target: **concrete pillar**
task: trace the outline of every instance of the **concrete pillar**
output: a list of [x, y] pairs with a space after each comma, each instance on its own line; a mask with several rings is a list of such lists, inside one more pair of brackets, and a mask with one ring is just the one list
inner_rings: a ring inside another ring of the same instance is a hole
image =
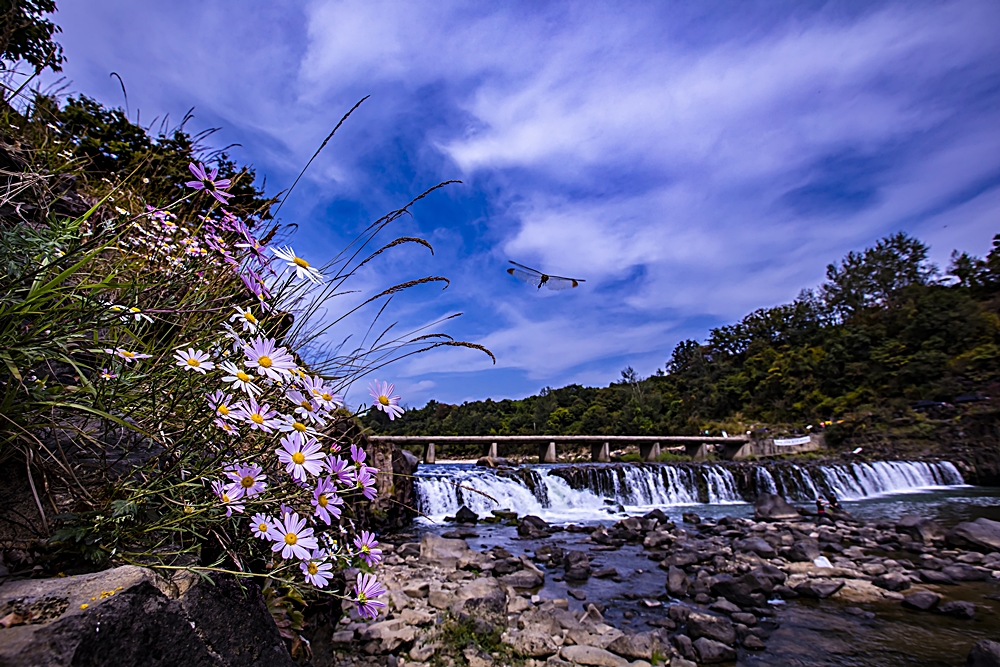
[[498, 446], [496, 442], [492, 442], [490, 446], [489, 452], [488, 454], [489, 458], [494, 459], [498, 458]]
[[424, 457], [424, 462], [428, 464], [434, 464], [436, 459], [435, 454], [435, 446], [433, 442], [427, 444]]
[[706, 460], [708, 456], [708, 451], [706, 443], [687, 443], [685, 447], [687, 455], [696, 461]]
[[639, 447], [640, 449], [640, 457], [642, 461], [649, 462], [655, 461], [661, 453], [661, 449], [660, 445], [657, 441], [656, 443], [640, 443]]
[[592, 462], [610, 462], [610, 449], [608, 441], [601, 444], [595, 443], [591, 445], [592, 455]]
[[557, 463], [556, 442], [550, 442], [546, 447], [540, 446], [539, 451], [539, 463]]

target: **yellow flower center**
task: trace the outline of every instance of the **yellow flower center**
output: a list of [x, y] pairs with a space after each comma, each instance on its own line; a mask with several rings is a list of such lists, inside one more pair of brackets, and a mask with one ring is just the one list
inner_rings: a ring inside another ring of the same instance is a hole
[[300, 402], [300, 404], [306, 411], [310, 412], [312, 411], [312, 407], [310, 402], [306, 400], [304, 400]]
[[321, 393], [321, 398], [325, 401], [331, 401], [332, 399], [333, 398], [331, 394], [327, 393], [323, 393], [322, 395]]
[[258, 364], [262, 367], [266, 368], [270, 368], [272, 365], [272, 361], [269, 356], [260, 356], [258, 360]]
[[247, 475], [249, 476], [244, 476], [241, 480], [241, 484], [243, 488], [250, 488], [254, 486], [256, 482], [255, 477]]
[[250, 420], [259, 425], [263, 424], [264, 420], [263, 416], [259, 413], [255, 413], [250, 416]]
[[223, 493], [221, 497], [223, 501], [223, 502], [228, 503], [230, 502], [230, 499], [228, 495], [224, 493]]
[[284, 536], [284, 540], [287, 545], [295, 545], [297, 541], [297, 535], [293, 533], [289, 532]]
[[185, 506], [184, 511], [185, 514], [192, 514], [194, 510], [194, 508], [190, 506]]
[[123, 356], [127, 357], [128, 358], [134, 358], [136, 354], [129, 352], [131, 351], [123, 350], [121, 352]]
[[258, 529], [260, 532], [264, 532], [266, 533], [268, 529], [268, 527], [266, 523], [261, 523], [258, 525]]
[[307, 426], [299, 422], [294, 422], [292, 425], [293, 429], [300, 432], [304, 432], [307, 430]]
[[361, 549], [360, 550], [362, 553], [369, 554], [371, 553], [370, 548], [368, 545], [362, 545]]
[[200, 361], [193, 357], [191, 357], [187, 359], [187, 364], [193, 367], [199, 367], [200, 365]]
[[248, 311], [243, 313], [243, 317], [249, 322], [253, 324], [257, 324], [257, 319], [253, 316], [251, 312]]
[[292, 454], [291, 458], [294, 463], [298, 465], [302, 465], [305, 461], [305, 455], [301, 452], [296, 452]]
[[310, 562], [307, 566], [307, 570], [310, 575], [314, 575], [317, 574], [318, 570], [317, 566], [314, 563]]
[[223, 405], [219, 405], [217, 408], [217, 412], [221, 415], [224, 416], [228, 416], [230, 412], [230, 411], [227, 406]]
[[379, 403], [384, 406], [388, 406], [390, 403], [389, 398], [383, 395], [380, 395], [378, 398]]
[[367, 600], [367, 598], [365, 594], [359, 591], [357, 594], [357, 601], [362, 605], [366, 604]]
[[252, 378], [244, 372], [243, 371], [239, 371], [236, 373], [236, 377], [240, 380], [244, 382], [249, 382]]
[[306, 260], [296, 257], [292, 260], [293, 263], [302, 268], [309, 268], [309, 264]]
[[325, 508], [328, 504], [328, 500], [326, 496], [326, 494], [322, 494], [318, 497], [317, 502], [319, 506]]
[[132, 307], [128, 310], [133, 313], [139, 313], [142, 311], [138, 308], [136, 307]]

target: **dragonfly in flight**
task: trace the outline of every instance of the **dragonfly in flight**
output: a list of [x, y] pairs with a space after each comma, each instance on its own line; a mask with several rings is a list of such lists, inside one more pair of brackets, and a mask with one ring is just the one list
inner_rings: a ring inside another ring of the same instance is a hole
[[585, 282], [585, 280], [564, 277], [546, 274], [513, 261], [509, 260], [513, 267], [507, 269], [507, 273], [524, 282], [534, 286], [540, 289], [544, 286], [549, 289], [554, 290], [561, 290], [578, 287], [580, 283]]

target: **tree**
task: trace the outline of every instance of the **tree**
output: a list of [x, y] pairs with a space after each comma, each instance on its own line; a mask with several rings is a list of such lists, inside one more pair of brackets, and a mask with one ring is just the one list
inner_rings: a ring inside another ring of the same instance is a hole
[[53, 41], [52, 36], [62, 30], [42, 15], [55, 13], [57, 8], [54, 0], [0, 0], [0, 59], [7, 61], [24, 60], [38, 70], [48, 68], [59, 72], [64, 59], [62, 47]]
[[844, 320], [863, 310], [881, 307], [892, 308], [897, 304], [900, 293], [907, 287], [914, 285], [929, 285], [937, 273], [936, 267], [926, 262], [928, 247], [919, 240], [900, 232], [881, 240], [873, 247], [865, 250], [861, 253], [849, 252], [839, 266], [830, 263], [827, 268], [827, 283], [822, 286], [821, 291], [826, 305]]

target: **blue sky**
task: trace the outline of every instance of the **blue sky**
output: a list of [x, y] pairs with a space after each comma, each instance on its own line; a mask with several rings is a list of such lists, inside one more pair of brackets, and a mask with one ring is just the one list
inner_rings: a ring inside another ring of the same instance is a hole
[[[123, 105], [114, 70], [127, 85], [130, 109], [145, 123], [195, 107], [191, 130], [217, 126], [216, 144], [239, 143], [232, 156], [255, 166], [272, 191], [287, 186], [338, 119], [362, 96], [371, 95], [316, 161], [280, 215], [299, 226], [291, 244], [314, 263], [322, 263], [371, 221], [441, 180], [463, 180], [419, 204], [392, 234], [424, 236], [437, 253], [409, 247], [380, 258], [350, 286], [361, 292], [330, 304], [330, 313], [401, 280], [435, 274], [451, 278], [450, 289], [422, 286], [394, 301], [387, 314], [404, 331], [460, 311], [441, 331], [488, 347], [499, 357], [496, 367], [480, 353], [452, 348], [403, 361], [378, 374], [395, 383], [406, 405], [522, 396], [571, 383], [606, 385], [628, 364], [645, 376], [662, 367], [677, 342], [739, 319], [750, 310], [791, 301], [801, 289], [822, 283], [827, 264], [892, 232], [909, 231], [931, 245], [933, 260], [944, 267], [953, 248], [984, 255], [1000, 225], [1000, 8], [997, 2], [548, 2], [239, 2], [62, 0], [59, 14], [69, 87], [111, 105]], [[507, 259], [588, 281], [568, 292], [537, 291], [505, 274]], [[373, 310], [336, 327], [335, 338], [363, 334]], [[359, 386], [348, 399], [366, 400]]]

